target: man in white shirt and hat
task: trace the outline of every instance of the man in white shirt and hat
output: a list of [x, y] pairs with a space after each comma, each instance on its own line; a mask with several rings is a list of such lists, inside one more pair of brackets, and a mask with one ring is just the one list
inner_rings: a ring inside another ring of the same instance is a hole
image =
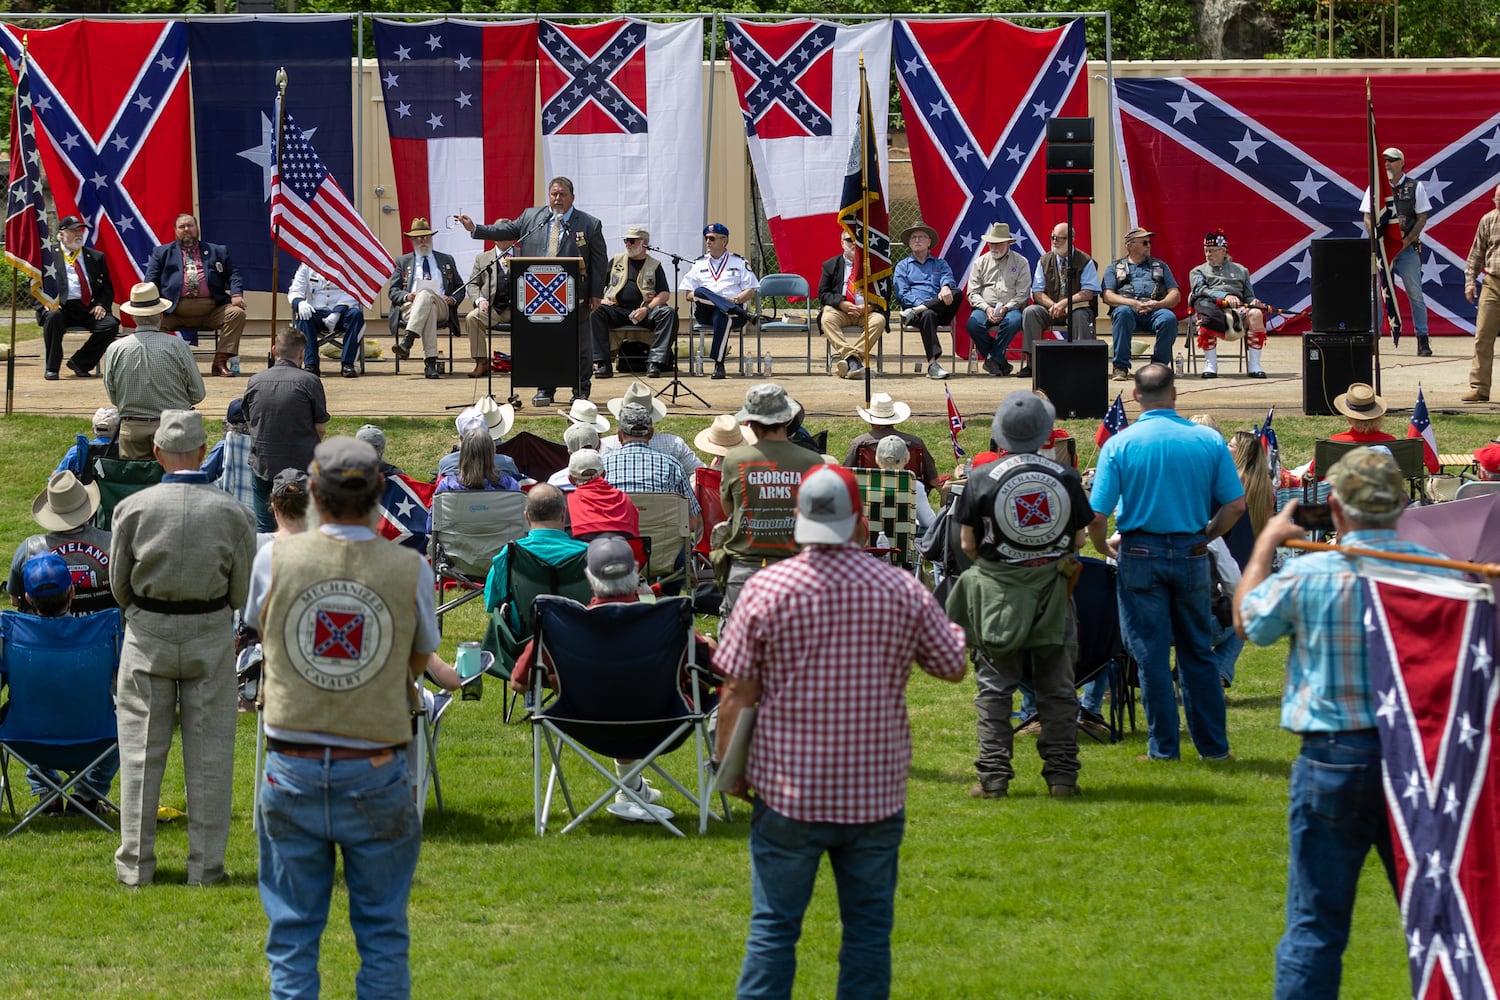
[[1009, 345], [1022, 326], [1022, 310], [1030, 300], [1030, 272], [1028, 262], [1014, 250], [1016, 240], [1005, 222], [992, 224], [982, 238], [989, 250], [977, 258], [971, 269], [968, 286], [968, 298], [972, 309], [967, 322], [967, 331], [986, 372], [997, 376], [1010, 375], [1013, 367], [1005, 360]]

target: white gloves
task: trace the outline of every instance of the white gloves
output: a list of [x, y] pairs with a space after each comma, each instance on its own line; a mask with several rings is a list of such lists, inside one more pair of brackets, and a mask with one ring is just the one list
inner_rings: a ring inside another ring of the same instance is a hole
[[314, 314], [314, 309], [308, 301], [304, 299], [298, 303], [298, 315], [301, 320], [308, 320], [312, 318]]
[[323, 323], [326, 329], [331, 333], [335, 331], [341, 317], [339, 312], [335, 311], [330, 313], [324, 318]]

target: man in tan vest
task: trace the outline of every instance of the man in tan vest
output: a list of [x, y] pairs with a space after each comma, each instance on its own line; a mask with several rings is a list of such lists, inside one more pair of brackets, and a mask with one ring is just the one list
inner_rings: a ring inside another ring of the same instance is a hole
[[415, 552], [378, 537], [368, 523], [385, 485], [373, 447], [350, 437], [336, 437], [318, 444], [309, 470], [312, 495], [319, 512], [320, 530], [277, 540], [260, 551], [255, 560], [244, 621], [260, 631], [265, 655], [261, 697], [268, 754], [257, 794], [260, 896], [270, 924], [266, 947], [274, 996], [315, 995], [319, 987], [318, 952], [333, 885], [336, 849], [343, 857], [351, 923], [362, 964], [356, 980], [357, 995], [409, 997], [407, 901], [421, 843], [421, 828], [404, 751], [413, 733], [414, 679], [427, 670], [445, 687], [457, 688], [458, 676], [434, 654], [440, 641], [431, 568]]

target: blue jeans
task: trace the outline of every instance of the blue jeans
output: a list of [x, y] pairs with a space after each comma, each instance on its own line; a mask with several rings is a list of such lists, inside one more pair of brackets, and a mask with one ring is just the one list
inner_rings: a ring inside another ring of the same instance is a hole
[[1412, 246], [1401, 251], [1391, 263], [1392, 270], [1399, 279], [1407, 295], [1411, 309], [1415, 335], [1419, 337], [1428, 337], [1428, 319], [1425, 297], [1422, 287], [1422, 268], [1421, 259], [1416, 247]]
[[407, 901], [420, 850], [421, 827], [408, 776], [405, 754], [399, 751], [378, 767], [369, 758], [331, 761], [291, 756], [268, 751], [259, 798], [259, 892], [269, 923], [266, 950], [271, 969], [271, 996], [277, 1000], [317, 997], [320, 986], [318, 963], [320, 940], [327, 919], [335, 869], [335, 849], [342, 851], [351, 927], [362, 963], [355, 982], [357, 998], [408, 998], [410, 994], [409, 943]]
[[1285, 933], [1276, 949], [1275, 996], [1278, 1000], [1338, 997], [1341, 979], [1341, 959], [1347, 943], [1359, 878], [1367, 852], [1374, 846], [1395, 889], [1395, 870], [1383, 792], [1378, 734], [1374, 731], [1313, 734], [1303, 736], [1302, 751], [1292, 767], [1288, 816], [1290, 846]]
[[1175, 644], [1178, 677], [1189, 734], [1202, 758], [1221, 758], [1228, 754], [1225, 705], [1216, 659], [1210, 646], [1218, 628], [1211, 611], [1209, 558], [1203, 534], [1156, 535], [1130, 531], [1121, 538], [1117, 588], [1122, 632], [1126, 646], [1138, 662], [1142, 704], [1147, 718], [1150, 756], [1174, 760], [1180, 757], [1177, 700], [1172, 680], [1170, 650]]
[[270, 498], [273, 485], [271, 481], [252, 474], [252, 480], [254, 504], [254, 511], [257, 532], [264, 533], [276, 532], [277, 528], [275, 517], [270, 504]]
[[1150, 329], [1154, 333], [1155, 341], [1151, 355], [1152, 362], [1170, 365], [1172, 361], [1172, 348], [1177, 336], [1178, 322], [1173, 310], [1161, 308], [1144, 317], [1128, 306], [1116, 306], [1111, 312], [1113, 344], [1113, 367], [1130, 369], [1131, 337], [1138, 330]]
[[891, 974], [890, 937], [893, 923], [899, 849], [904, 833], [904, 810], [877, 822], [854, 824], [797, 821], [754, 802], [749, 844], [751, 862], [752, 910], [746, 953], [736, 992], [738, 998], [790, 998], [796, 969], [796, 946], [823, 853], [828, 854], [837, 887], [842, 928], [837, 996], [841, 1000], [878, 1000], [889, 996]]
[[996, 362], [1004, 362], [1009, 345], [1022, 327], [1022, 311], [1015, 308], [1004, 313], [998, 323], [992, 324], [988, 322], [987, 315], [983, 310], [976, 309], [971, 312], [966, 323], [967, 330], [981, 360], [993, 358]]
[[341, 355], [341, 365], [357, 366], [360, 359], [365, 321], [362, 311], [356, 306], [333, 310], [315, 309], [312, 317], [307, 320], [296, 319], [294, 326], [304, 335], [306, 341], [304, 367], [311, 369], [320, 367], [320, 358], [317, 352], [317, 336], [327, 332], [324, 323], [327, 316], [334, 314], [341, 315], [336, 328], [343, 331]]
[[1219, 627], [1215, 619], [1216, 633], [1213, 650], [1217, 671], [1225, 686], [1233, 685], [1237, 661], [1246, 641], [1241, 639], [1231, 626]]
[[[74, 786], [73, 794], [86, 797], [107, 798], [112, 782], [120, 767], [118, 751], [116, 750], [97, 766], [89, 769], [79, 783]], [[27, 780], [33, 794], [40, 798], [49, 790], [49, 786], [34, 776], [34, 772], [27, 771]], [[57, 770], [44, 768], [40, 771], [56, 784], [61, 785], [64, 780]]]

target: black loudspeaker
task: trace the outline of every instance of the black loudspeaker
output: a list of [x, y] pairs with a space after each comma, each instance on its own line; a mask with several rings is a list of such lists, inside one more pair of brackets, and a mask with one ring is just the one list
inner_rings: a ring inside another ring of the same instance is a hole
[[1108, 410], [1109, 344], [1103, 341], [1078, 342], [1038, 341], [1034, 346], [1033, 369], [1033, 388], [1043, 390], [1054, 407], [1058, 419], [1103, 418]]
[[1050, 203], [1066, 201], [1070, 198], [1082, 202], [1091, 202], [1094, 194], [1094, 174], [1090, 171], [1073, 171], [1065, 172], [1047, 171], [1046, 176], [1046, 200]]
[[1326, 238], [1311, 241], [1311, 323], [1313, 332], [1369, 333], [1372, 329], [1371, 262], [1369, 241], [1362, 238]]
[[1369, 333], [1353, 334], [1310, 333], [1303, 336], [1303, 412], [1308, 415], [1331, 415], [1337, 412], [1333, 407], [1334, 398], [1347, 391], [1350, 385], [1357, 382], [1373, 383], [1373, 340]]
[[1054, 117], [1046, 119], [1045, 136], [1048, 143], [1094, 143], [1094, 120], [1088, 117], [1071, 118], [1065, 117]]
[[1092, 118], [1049, 118], [1046, 122], [1046, 204], [1065, 203], [1069, 205], [1069, 223], [1071, 224], [1071, 205], [1076, 202], [1092, 203], [1094, 197], [1093, 154], [1094, 131]]

